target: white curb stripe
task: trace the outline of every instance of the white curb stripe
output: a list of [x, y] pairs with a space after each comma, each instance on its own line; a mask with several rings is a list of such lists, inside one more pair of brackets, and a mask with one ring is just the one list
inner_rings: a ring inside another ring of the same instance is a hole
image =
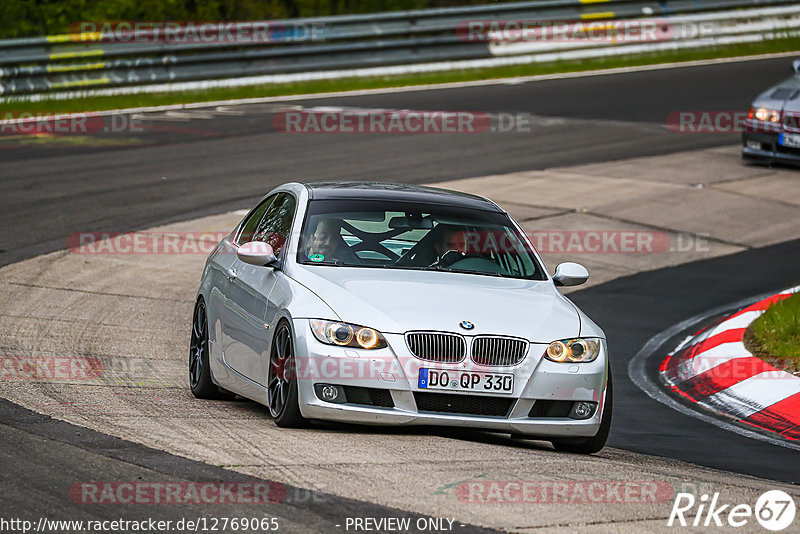
[[679, 381], [685, 381], [703, 373], [707, 372], [716, 367], [731, 360], [743, 358], [748, 358], [753, 357], [741, 342], [730, 342], [721, 344], [701, 353], [681, 364], [678, 370], [677, 376]]
[[734, 329], [745, 328], [763, 313], [763, 310], [755, 310], [751, 311], [745, 312], [724, 321], [712, 329], [710, 335], [715, 335], [725, 331]]
[[755, 310], [742, 313], [736, 314], [728, 319], [706, 330], [695, 337], [687, 340], [680, 346], [675, 348], [675, 352], [694, 346], [704, 341], [713, 336], [723, 333], [728, 330], [746, 328], [753, 321], [765, 311], [763, 310]]
[[771, 372], [759, 373], [709, 397], [708, 402], [714, 405], [724, 406], [724, 411], [732, 413], [741, 418], [745, 418], [793, 395], [800, 393], [800, 380], [790, 374], [781, 371], [780, 373]]

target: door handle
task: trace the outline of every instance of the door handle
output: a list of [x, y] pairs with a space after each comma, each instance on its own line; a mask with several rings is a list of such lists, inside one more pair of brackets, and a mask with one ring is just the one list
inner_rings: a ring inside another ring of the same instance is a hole
[[237, 273], [235, 269], [231, 268], [227, 270], [227, 277], [230, 282], [231, 282], [235, 281], [237, 277]]

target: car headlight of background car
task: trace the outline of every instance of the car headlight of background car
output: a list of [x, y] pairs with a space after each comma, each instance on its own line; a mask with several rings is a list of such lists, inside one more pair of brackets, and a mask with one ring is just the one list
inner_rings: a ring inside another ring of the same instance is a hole
[[312, 331], [317, 340], [326, 344], [348, 347], [367, 349], [377, 349], [386, 347], [387, 343], [382, 334], [376, 330], [370, 328], [352, 324], [334, 321], [311, 319], [310, 322]]
[[757, 108], [751, 107], [747, 117], [752, 120], [754, 119], [763, 122], [775, 124], [780, 123], [780, 111], [778, 110], [761, 107]]
[[560, 363], [587, 363], [595, 360], [599, 354], [601, 345], [600, 338], [574, 338], [576, 339], [560, 340], [550, 343], [545, 353], [545, 357], [549, 360]]

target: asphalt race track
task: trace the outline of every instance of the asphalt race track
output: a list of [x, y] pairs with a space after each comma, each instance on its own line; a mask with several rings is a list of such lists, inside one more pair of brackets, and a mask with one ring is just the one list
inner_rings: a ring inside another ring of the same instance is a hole
[[682, 110], [746, 111], [753, 96], [791, 73], [787, 59], [766, 60], [529, 83], [302, 101], [302, 106], [333, 105], [346, 107], [527, 113], [549, 118], [533, 122], [532, 132], [467, 135], [290, 135], [274, 132], [272, 121], [277, 104], [246, 106], [240, 115], [216, 114], [206, 119], [148, 122], [144, 132], [126, 136], [122, 134], [94, 135], [83, 143], [43, 139], [15, 141], [0, 135], [2, 195], [0, 199], [0, 266], [43, 252], [63, 248], [64, 241], [71, 232], [131, 230], [170, 220], [179, 220], [250, 205], [273, 186], [293, 179], [316, 180], [370, 179], [419, 183], [650, 155], [736, 143], [737, 134], [675, 135], [664, 126], [670, 113]]
[[[800, 465], [797, 461], [797, 451], [746, 438], [678, 413], [648, 397], [631, 382], [627, 375], [629, 360], [649, 339], [670, 326], [697, 314], [747, 298], [790, 287], [800, 279], [796, 261], [800, 254], [800, 240], [778, 245], [619, 279], [594, 288], [572, 294], [570, 298], [591, 316], [604, 317], [603, 327], [609, 339], [615, 340], [612, 349], [618, 357], [612, 361], [612, 371], [621, 393], [615, 400], [615, 416], [609, 445], [645, 453], [674, 458], [712, 467], [800, 484]], [[680, 332], [664, 342], [660, 354], [665, 354], [682, 340], [688, 332]], [[660, 357], [650, 360], [649, 375], [656, 378]]]
[[[5, 516], [27, 518], [32, 511], [52, 519], [76, 518], [75, 509], [82, 511], [80, 517], [85, 520], [112, 521], [122, 518], [137, 521], [151, 519], [177, 521], [188, 518], [195, 520], [208, 514], [214, 508], [204, 504], [163, 507], [154, 513], [151, 503], [127, 506], [123, 515], [119, 506], [92, 506], [63, 498], [77, 480], [113, 479], [118, 480], [149, 480], [161, 483], [212, 482], [243, 484], [265, 483], [260, 479], [237, 474], [225, 469], [182, 458], [52, 419], [19, 407], [0, 399], [0, 446], [3, 469], [0, 482], [7, 490], [1, 499]], [[276, 519], [282, 531], [297, 532], [330, 532], [339, 528], [343, 517], [349, 516], [378, 518], [407, 517], [414, 523], [421, 515], [288, 486], [280, 491], [280, 498], [286, 500], [273, 502], [268, 508], [270, 517]], [[223, 516], [251, 518], [263, 515], [264, 504], [226, 504]], [[460, 525], [459, 531], [467, 533], [492, 531], [470, 525]]]
[[[82, 144], [0, 137], [0, 266], [63, 248], [70, 233], [81, 231], [127, 231], [247, 207], [274, 185], [290, 180], [373, 179], [420, 183], [676, 152], [737, 143], [737, 134], [675, 135], [664, 126], [668, 114], [678, 110], [746, 110], [752, 96], [789, 74], [789, 60], [774, 59], [548, 81], [306, 100], [292, 103], [255, 104], [175, 121], [147, 120], [148, 129], [129, 136], [100, 135]], [[613, 355], [616, 412], [608, 446], [786, 482], [800, 483], [798, 452], [736, 435], [679, 413], [647, 397], [627, 376], [628, 361], [650, 338], [690, 316], [749, 297], [799, 283], [800, 240], [631, 276], [570, 294], [570, 298], [605, 328]], [[32, 511], [64, 518], [77, 506], [64, 500], [62, 489], [77, 480], [231, 480], [229, 471], [100, 434], [0, 401], [0, 454], [2, 487], [15, 489], [0, 497], [7, 514], [21, 516]], [[485, 135], [287, 135], [273, 130], [273, 113], [289, 105], [527, 113], [540, 117], [532, 132]], [[296, 501], [289, 500], [273, 510], [292, 531], [332, 531], [344, 514], [380, 517], [402, 514], [388, 507], [326, 495], [317, 500], [309, 493]], [[114, 518], [116, 510], [85, 507], [87, 517]], [[161, 510], [163, 518], [184, 516], [198, 509]], [[683, 337], [681, 332], [663, 344], [667, 351]], [[129, 508], [131, 518], [152, 513]], [[225, 513], [248, 513], [246, 504]], [[459, 531], [481, 531], [468, 525]]]

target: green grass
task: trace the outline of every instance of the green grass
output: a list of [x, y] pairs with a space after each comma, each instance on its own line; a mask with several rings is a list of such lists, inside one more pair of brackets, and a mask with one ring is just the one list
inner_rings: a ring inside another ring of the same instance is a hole
[[[11, 110], [15, 113], [28, 112], [73, 112], [90, 111], [249, 98], [330, 92], [493, 79], [559, 73], [687, 61], [794, 51], [800, 49], [800, 38], [787, 38], [752, 44], [661, 53], [580, 61], [522, 65], [482, 69], [440, 72], [386, 77], [354, 78], [296, 83], [262, 85], [194, 91], [78, 98], [69, 100], [47, 100], [38, 102], [6, 101], [0, 109]], [[787, 77], [791, 71], [787, 60]]]
[[755, 349], [755, 354], [762, 357], [766, 355], [772, 358], [792, 361], [796, 364], [800, 362], [800, 294], [795, 294], [771, 306], [757, 319], [748, 328], [747, 335], [749, 348]]

